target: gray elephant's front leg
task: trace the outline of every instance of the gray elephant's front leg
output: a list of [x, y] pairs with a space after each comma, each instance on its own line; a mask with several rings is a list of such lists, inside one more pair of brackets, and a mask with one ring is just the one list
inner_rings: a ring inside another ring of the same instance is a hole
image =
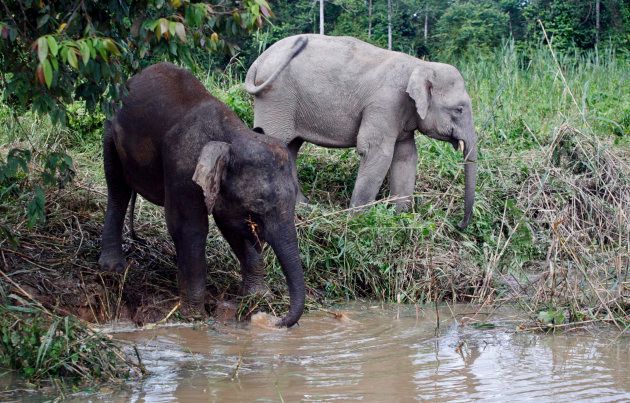
[[415, 186], [418, 156], [415, 141], [412, 133], [408, 138], [399, 141], [395, 144], [393, 157], [389, 173], [390, 196], [396, 198], [395, 202], [397, 212], [408, 211], [413, 203], [413, 194]]
[[299, 138], [295, 138], [287, 145], [290, 155], [292, 159], [292, 173], [296, 183], [298, 183], [298, 193], [296, 199], [297, 202], [300, 203], [308, 204], [308, 199], [304, 195], [299, 184], [297, 173], [297, 159], [298, 153], [300, 148], [305, 141]]
[[386, 125], [370, 123], [364, 121], [361, 126], [357, 139], [357, 151], [361, 157], [360, 165], [351, 200], [351, 207], [355, 207], [364, 205], [374, 201], [391, 164], [393, 156], [395, 140], [395, 136], [386, 137], [390, 131]]

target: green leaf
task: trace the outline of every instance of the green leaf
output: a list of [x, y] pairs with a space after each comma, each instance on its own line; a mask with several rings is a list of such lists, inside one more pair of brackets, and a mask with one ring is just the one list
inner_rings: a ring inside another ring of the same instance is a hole
[[105, 47], [103, 41], [99, 40], [94, 40], [94, 46], [98, 52], [98, 53], [104, 61], [108, 61], [108, 55]]
[[544, 324], [551, 324], [560, 325], [565, 323], [565, 317], [563, 312], [552, 309], [546, 311], [541, 311], [538, 315], [538, 320]]
[[37, 52], [38, 58], [41, 64], [47, 57], [48, 55], [48, 43], [45, 37], [41, 37], [37, 39]]
[[27, 224], [29, 228], [33, 228], [37, 224], [44, 221], [45, 215], [45, 195], [43, 190], [40, 186], [36, 186], [33, 197], [27, 206]]
[[121, 53], [115, 43], [112, 39], [106, 38], [103, 43], [106, 49], [112, 54], [116, 56], [120, 56], [122, 54]]
[[53, 74], [52, 67], [50, 61], [47, 59], [43, 61], [43, 70], [46, 84], [48, 88], [50, 88], [52, 83]]
[[76, 53], [74, 48], [70, 48], [68, 51], [68, 62], [73, 68], [78, 69], [78, 62]]
[[86, 41], [80, 41], [79, 44], [80, 51], [84, 65], [87, 65], [89, 61], [90, 57], [90, 47]]
[[184, 25], [180, 22], [177, 22], [175, 26], [175, 31], [181, 42], [186, 42], [186, 33]]
[[476, 329], [483, 330], [488, 329], [492, 329], [496, 328], [496, 325], [492, 323], [481, 322], [477, 322], [472, 324], [472, 327]]
[[158, 37], [160, 37], [164, 35], [168, 32], [168, 22], [169, 21], [164, 18], [160, 18], [158, 26], [156, 28], [157, 32], [156, 33]]
[[169, 21], [168, 25], [168, 29], [170, 34], [170, 36], [175, 36], [176, 28], [176, 23], [173, 21]]
[[37, 18], [37, 27], [38, 29], [45, 25], [49, 20], [50, 18], [50, 14], [47, 13]]
[[0, 226], [0, 239], [5, 240], [9, 241], [8, 242], [14, 246], [19, 246], [19, 241], [16, 237], [7, 226], [1, 225]]
[[56, 40], [53, 36], [49, 35], [46, 38], [50, 52], [53, 56], [57, 56], [59, 48], [59, 47]]
[[43, 338], [42, 343], [39, 347], [36, 362], [36, 368], [39, 368], [43, 362], [43, 360], [52, 342], [55, 337], [56, 330], [61, 318], [58, 318], [52, 322], [46, 334]]

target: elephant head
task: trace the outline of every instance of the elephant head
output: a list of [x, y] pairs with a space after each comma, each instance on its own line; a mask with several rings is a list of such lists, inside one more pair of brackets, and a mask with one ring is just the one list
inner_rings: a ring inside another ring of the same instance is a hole
[[477, 135], [474, 127], [470, 97], [466, 91], [464, 81], [458, 70], [450, 65], [438, 63], [423, 62], [411, 72], [406, 91], [413, 100], [418, 114], [418, 127], [420, 131], [429, 137], [450, 142], [454, 148], [463, 153], [465, 178], [465, 206], [464, 217], [459, 225], [460, 229], [466, 228], [470, 222], [474, 203], [475, 194], [477, 163]]
[[[305, 296], [305, 288], [294, 220], [294, 213], [297, 191], [297, 185], [292, 174], [292, 163], [286, 146], [271, 138], [250, 131], [247, 136], [233, 136], [231, 144], [212, 140], [205, 145], [199, 158], [193, 179], [203, 190], [205, 200], [208, 211], [228, 222], [240, 233], [234, 235], [243, 239], [250, 238], [259, 248], [264, 240], [269, 244], [277, 256], [287, 281], [290, 298], [289, 312], [277, 325], [289, 327], [296, 323], [303, 312]], [[261, 259], [259, 255], [247, 259]]]

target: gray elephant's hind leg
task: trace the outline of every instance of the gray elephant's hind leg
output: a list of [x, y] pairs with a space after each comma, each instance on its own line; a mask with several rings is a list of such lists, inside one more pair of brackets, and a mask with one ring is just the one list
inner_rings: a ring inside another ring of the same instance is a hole
[[103, 230], [102, 234], [101, 251], [99, 259], [99, 265], [101, 269], [105, 271], [122, 272], [125, 266], [125, 261], [122, 249], [122, 233], [124, 224], [124, 220], [131, 193], [131, 189], [126, 182], [124, 177], [123, 168], [114, 144], [113, 135], [113, 130], [109, 122], [105, 124], [104, 147], [104, 168], [108, 193], [108, 198]]
[[244, 233], [251, 233], [251, 229], [247, 227], [247, 223], [244, 222], [240, 223], [215, 215], [215, 223], [230, 246], [238, 259], [241, 267], [242, 282], [238, 294], [244, 296], [257, 294], [264, 295], [270, 291], [265, 282], [265, 273], [261, 253], [262, 251], [261, 240], [256, 239], [254, 233], [251, 238], [241, 236]]
[[297, 159], [298, 153], [300, 148], [305, 141], [300, 138], [295, 138], [287, 145], [290, 155], [292, 159], [293, 169], [293, 175], [295, 180], [298, 185], [298, 193], [296, 199], [296, 203], [303, 203], [308, 204], [308, 199], [304, 195], [299, 184], [297, 173]]
[[389, 173], [390, 196], [398, 198], [395, 201], [397, 212], [408, 211], [413, 203], [413, 195], [415, 184], [418, 156], [414, 137], [412, 134], [409, 138], [399, 141], [395, 144], [393, 157]]
[[357, 150], [361, 158], [360, 166], [351, 200], [351, 207], [361, 206], [374, 201], [380, 187], [388, 171], [392, 160], [395, 140], [388, 137], [386, 125], [364, 121], [361, 125], [357, 139]]

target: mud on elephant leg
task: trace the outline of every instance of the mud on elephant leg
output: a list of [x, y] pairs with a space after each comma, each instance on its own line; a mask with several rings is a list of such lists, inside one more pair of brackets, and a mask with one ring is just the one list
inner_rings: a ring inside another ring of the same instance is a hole
[[117, 153], [113, 139], [111, 126], [107, 124], [105, 129], [104, 146], [104, 167], [108, 192], [108, 196], [107, 207], [102, 235], [102, 239], [101, 254], [99, 260], [99, 265], [102, 270], [107, 271], [122, 272], [125, 267], [125, 261], [122, 249], [122, 234], [126, 212], [131, 194], [131, 188], [127, 185], [125, 180], [122, 166]]
[[395, 140], [386, 135], [386, 126], [379, 124], [373, 124], [364, 122], [361, 125], [357, 139], [357, 150], [361, 158], [358, 174], [351, 200], [351, 207], [361, 206], [374, 201], [377, 194], [387, 173], [391, 163], [393, 155]]
[[408, 211], [413, 203], [413, 194], [415, 186], [418, 156], [415, 141], [412, 133], [410, 137], [399, 141], [395, 144], [393, 157], [389, 173], [390, 196], [399, 198], [395, 202], [397, 212]]
[[[228, 219], [219, 216], [215, 216], [215, 223], [230, 246], [239, 261], [241, 268], [242, 282], [239, 291], [239, 295], [243, 296], [256, 294], [263, 295], [269, 293], [269, 289], [265, 282], [265, 271], [261, 255], [262, 249], [260, 242], [251, 232], [246, 223], [237, 223]], [[251, 236], [243, 236], [244, 233]]]
[[[197, 194], [188, 194], [184, 189], [176, 189], [166, 193], [165, 211], [167, 226], [176, 248], [178, 272], [178, 283], [182, 306], [180, 310], [184, 316], [195, 319], [207, 317], [204, 305], [206, 288], [206, 265], [205, 250], [208, 231], [208, 219], [203, 199]], [[171, 197], [170, 194], [176, 195]]]

